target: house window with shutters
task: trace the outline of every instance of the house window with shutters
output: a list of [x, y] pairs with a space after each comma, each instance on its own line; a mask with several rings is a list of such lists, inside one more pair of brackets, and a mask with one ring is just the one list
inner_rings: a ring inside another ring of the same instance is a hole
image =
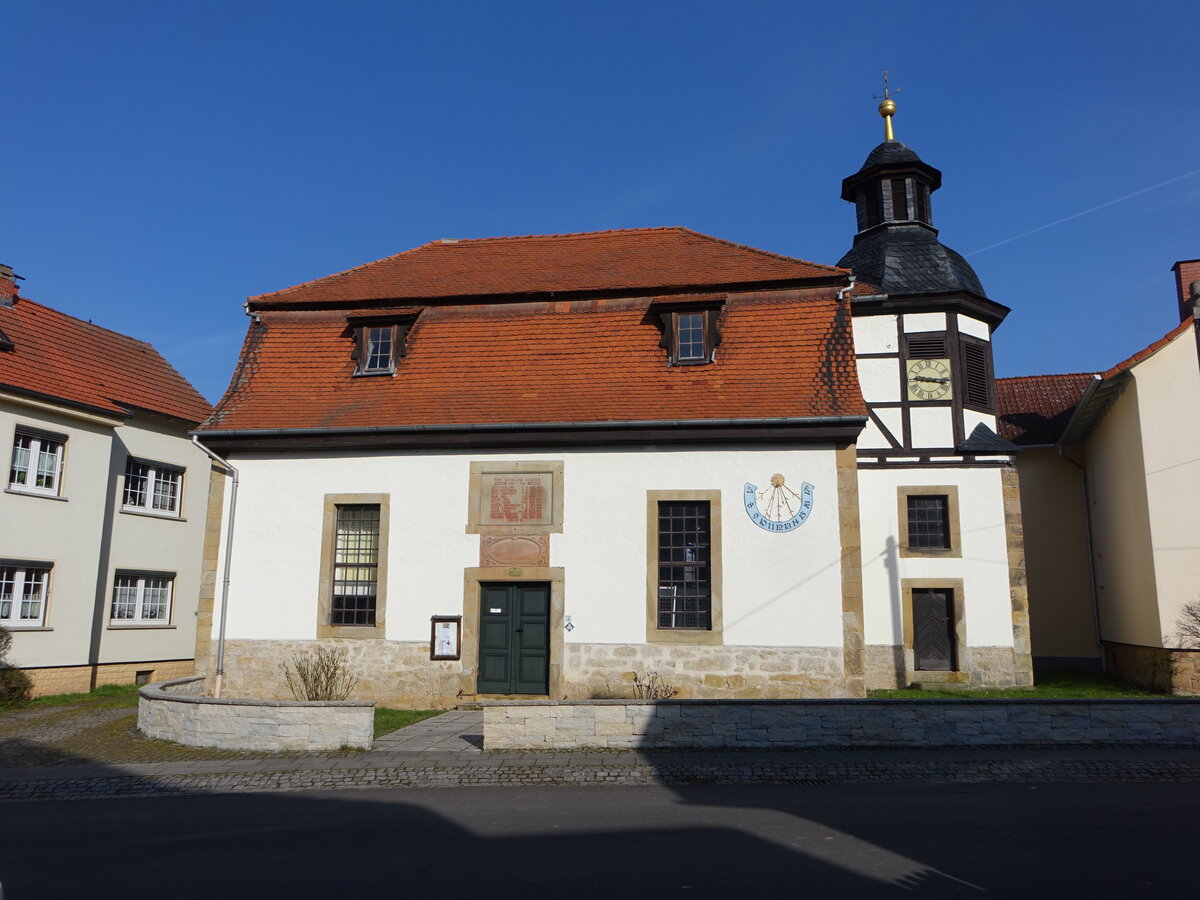
[[668, 362], [671, 366], [703, 365], [713, 362], [721, 337], [718, 321], [723, 300], [719, 299], [695, 304], [689, 303], [682, 308], [673, 308], [664, 304], [655, 304], [662, 330], [661, 346], [667, 350]]

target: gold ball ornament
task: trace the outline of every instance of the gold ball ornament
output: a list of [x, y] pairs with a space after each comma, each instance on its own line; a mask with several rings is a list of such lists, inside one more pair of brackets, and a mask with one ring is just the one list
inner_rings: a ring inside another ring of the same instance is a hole
[[884, 99], [880, 104], [878, 109], [880, 116], [886, 118], [894, 115], [896, 110], [896, 104], [890, 99]]

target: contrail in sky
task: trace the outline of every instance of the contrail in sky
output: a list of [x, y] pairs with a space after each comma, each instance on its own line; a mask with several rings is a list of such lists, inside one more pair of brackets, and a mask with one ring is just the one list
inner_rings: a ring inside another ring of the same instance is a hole
[[1171, 184], [1200, 174], [1200, 168], [1114, 199], [1085, 210], [1073, 214], [971, 252], [965, 255], [972, 256], [990, 250], [1072, 220], [1139, 196]]

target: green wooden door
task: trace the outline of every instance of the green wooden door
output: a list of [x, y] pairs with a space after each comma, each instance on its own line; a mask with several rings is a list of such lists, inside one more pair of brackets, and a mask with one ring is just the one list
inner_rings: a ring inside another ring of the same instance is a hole
[[481, 596], [478, 693], [547, 695], [548, 689], [550, 587], [543, 583], [486, 583], [481, 585]]

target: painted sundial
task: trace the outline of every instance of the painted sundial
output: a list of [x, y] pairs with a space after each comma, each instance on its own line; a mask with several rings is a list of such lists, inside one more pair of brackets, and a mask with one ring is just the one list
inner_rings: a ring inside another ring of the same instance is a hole
[[789, 487], [783, 474], [776, 473], [770, 477], [769, 485], [761, 489], [756, 485], [746, 481], [744, 489], [744, 505], [750, 520], [766, 531], [778, 533], [789, 532], [802, 526], [811, 512], [815, 485], [803, 481], [798, 492]]

